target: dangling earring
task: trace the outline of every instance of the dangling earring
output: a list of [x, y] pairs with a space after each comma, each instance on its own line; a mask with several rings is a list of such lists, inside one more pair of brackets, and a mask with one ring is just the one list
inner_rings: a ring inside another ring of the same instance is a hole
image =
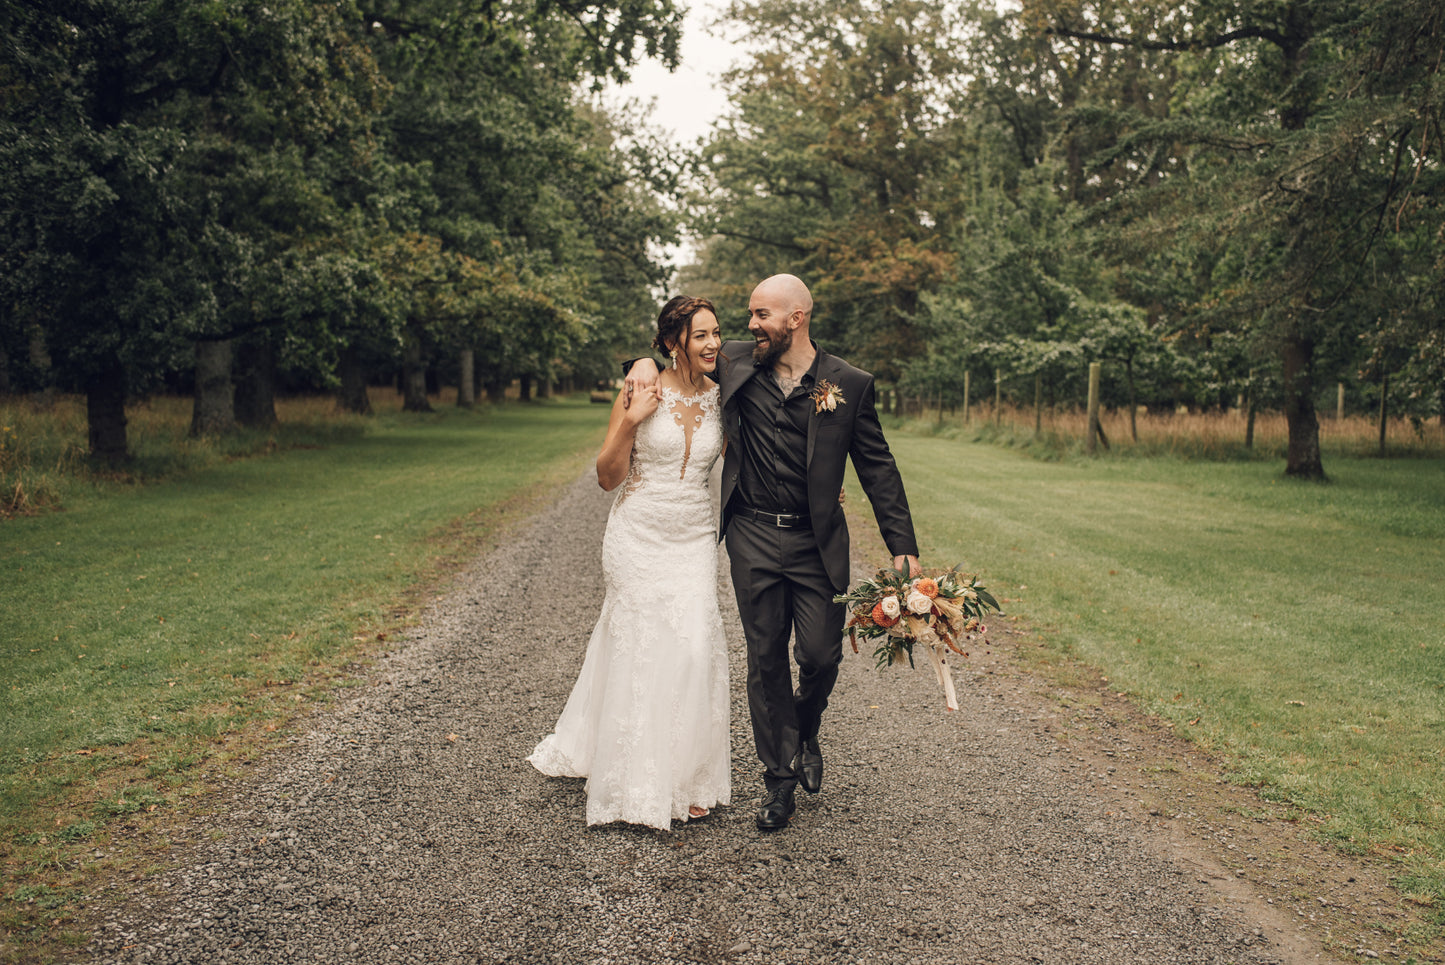
[[678, 352], [675, 348], [670, 351], [670, 355], [672, 362], [672, 367], [676, 370], [678, 366]]

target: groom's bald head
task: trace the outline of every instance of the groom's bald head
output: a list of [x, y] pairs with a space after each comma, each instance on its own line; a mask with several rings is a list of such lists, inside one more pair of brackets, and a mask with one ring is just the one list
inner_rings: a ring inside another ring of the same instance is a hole
[[796, 276], [789, 274], [776, 274], [762, 281], [754, 290], [753, 297], [763, 299], [780, 308], [786, 313], [801, 312], [805, 326], [810, 318], [813, 304], [810, 292], [805, 283]]

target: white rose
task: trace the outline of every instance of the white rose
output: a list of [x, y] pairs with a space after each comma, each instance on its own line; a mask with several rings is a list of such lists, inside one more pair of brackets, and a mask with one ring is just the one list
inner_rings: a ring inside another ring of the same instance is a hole
[[900, 603], [896, 595], [890, 595], [883, 598], [880, 602], [884, 614], [891, 618], [895, 618], [899, 616], [901, 611]]
[[932, 599], [917, 591], [913, 591], [908, 594], [907, 603], [909, 610], [918, 615], [926, 615], [932, 610]]

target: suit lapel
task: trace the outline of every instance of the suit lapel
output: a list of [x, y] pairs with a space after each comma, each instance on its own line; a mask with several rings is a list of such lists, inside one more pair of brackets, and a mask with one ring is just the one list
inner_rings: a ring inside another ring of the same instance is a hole
[[728, 361], [719, 374], [720, 400], [721, 405], [727, 405], [733, 395], [757, 370], [750, 357], [751, 351], [749, 344], [742, 340], [734, 340], [725, 344], [723, 354]]
[[[821, 416], [816, 401], [809, 415], [807, 434], [806, 457], [806, 466], [810, 468], [813, 457], [817, 430]], [[834, 379], [837, 373], [837, 368], [832, 357], [818, 349], [819, 355], [817, 370], [817, 380], [814, 384], [815, 392], [819, 383]]]
[[727, 365], [720, 371], [719, 386], [720, 395], [719, 402], [724, 414], [724, 430], [736, 440], [737, 421], [740, 417], [733, 402], [734, 395], [758, 370], [752, 363], [750, 343], [743, 340], [735, 340], [725, 343], [723, 353], [727, 360]]

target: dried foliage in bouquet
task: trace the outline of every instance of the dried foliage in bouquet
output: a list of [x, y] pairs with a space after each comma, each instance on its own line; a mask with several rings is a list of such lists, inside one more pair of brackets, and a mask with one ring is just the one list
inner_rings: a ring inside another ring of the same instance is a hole
[[834, 601], [846, 604], [851, 614], [846, 628], [855, 654], [858, 650], [858, 637], [876, 641], [874, 656], [879, 668], [906, 660], [914, 667], [914, 647], [921, 643], [943, 689], [948, 711], [957, 710], [956, 694], [947, 662], [949, 651], [965, 657], [969, 655], [962, 645], [988, 633], [981, 620], [987, 610], [1001, 611], [996, 599], [979, 584], [977, 575], [962, 574], [958, 566], [945, 572], [910, 578], [906, 570], [882, 569], [871, 579], [864, 580], [847, 593], [836, 596]]

